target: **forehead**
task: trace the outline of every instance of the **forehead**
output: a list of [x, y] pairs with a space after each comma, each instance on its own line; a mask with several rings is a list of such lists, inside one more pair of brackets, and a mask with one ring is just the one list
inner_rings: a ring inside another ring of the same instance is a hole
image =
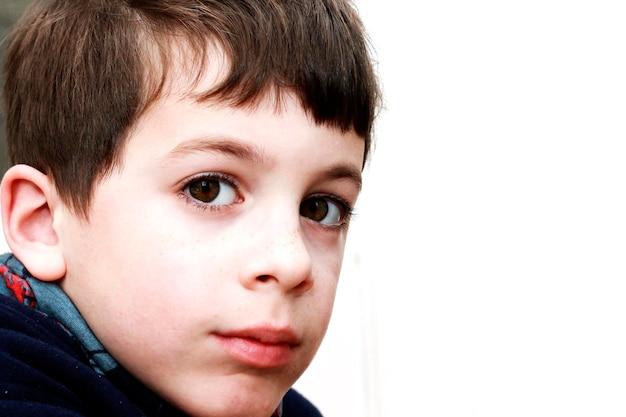
[[354, 131], [344, 132], [337, 128], [318, 125], [307, 115], [293, 95], [283, 96], [281, 110], [276, 110], [275, 102], [268, 99], [253, 108], [230, 107], [222, 104], [200, 103], [185, 96], [169, 95], [159, 100], [142, 118], [124, 151], [121, 170], [136, 177], [162, 177], [172, 184], [202, 172], [223, 172], [242, 178], [249, 184], [270, 180], [278, 184], [284, 183], [284, 178], [289, 178], [290, 187], [335, 180], [348, 181], [353, 185], [350, 192], [359, 192], [361, 184], [361, 171], [364, 154], [364, 141]]
[[[186, 155], [189, 151], [230, 149], [227, 153], [252, 156], [254, 160], [267, 159], [262, 150], [265, 142], [270, 143], [281, 137], [290, 144], [308, 137], [318, 140], [322, 150], [333, 148], [337, 151], [342, 148], [343, 142], [356, 143], [348, 153], [357, 155], [362, 163], [364, 140], [353, 131], [343, 131], [335, 126], [317, 123], [302, 106], [297, 96], [287, 91], [283, 91], [278, 94], [269, 93], [259, 98], [254, 103], [243, 106], [235, 106], [216, 100], [203, 101], [197, 98], [201, 95], [201, 87], [189, 90], [187, 84], [182, 84], [179, 89], [174, 89], [154, 102], [150, 109], [139, 120], [134, 136], [145, 136], [146, 131], [153, 131], [145, 146], [151, 146], [150, 141], [166, 140], [173, 145], [172, 155]], [[227, 144], [237, 140], [249, 144], [238, 147], [239, 151], [234, 151], [229, 145], [222, 148], [220, 144]], [[209, 142], [214, 142], [211, 146], [203, 146]], [[342, 149], [341, 154], [345, 154], [348, 149]]]

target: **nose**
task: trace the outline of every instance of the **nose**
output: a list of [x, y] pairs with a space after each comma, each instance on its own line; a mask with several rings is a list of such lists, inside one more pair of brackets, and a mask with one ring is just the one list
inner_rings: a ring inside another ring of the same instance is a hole
[[271, 286], [278, 286], [282, 291], [297, 294], [301, 294], [309, 290], [313, 284], [312, 271], [313, 259], [301, 226], [299, 212], [295, 210], [295, 214], [266, 216], [263, 220], [258, 219], [250, 230], [249, 237], [245, 243], [247, 256], [242, 260], [240, 281], [247, 289], [262, 289]]

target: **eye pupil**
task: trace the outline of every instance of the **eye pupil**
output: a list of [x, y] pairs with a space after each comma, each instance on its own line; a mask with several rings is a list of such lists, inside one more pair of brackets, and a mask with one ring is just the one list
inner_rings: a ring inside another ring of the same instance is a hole
[[309, 199], [311, 200], [304, 201], [301, 205], [301, 215], [302, 215], [315, 221], [320, 221], [324, 219], [327, 215], [329, 211], [329, 206], [327, 201], [319, 199]]
[[200, 201], [207, 203], [211, 202], [216, 199], [220, 192], [220, 184], [218, 181], [210, 180], [199, 180], [194, 182], [189, 185], [189, 194], [194, 198]]

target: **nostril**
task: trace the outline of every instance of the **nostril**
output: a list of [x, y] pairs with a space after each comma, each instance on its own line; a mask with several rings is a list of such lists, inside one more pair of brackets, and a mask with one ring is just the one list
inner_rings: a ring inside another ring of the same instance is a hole
[[261, 282], [266, 282], [270, 280], [271, 278], [271, 276], [269, 275], [261, 275], [257, 277], [257, 280]]

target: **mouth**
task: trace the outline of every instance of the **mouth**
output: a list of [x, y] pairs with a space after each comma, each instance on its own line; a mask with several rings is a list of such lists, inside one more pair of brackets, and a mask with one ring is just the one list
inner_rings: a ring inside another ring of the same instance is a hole
[[295, 355], [295, 350], [300, 344], [300, 340], [293, 330], [286, 328], [262, 327], [254, 327], [245, 329], [237, 330], [214, 334], [218, 341], [228, 354], [236, 360], [248, 366], [256, 368], [275, 368], [284, 366], [291, 362]]

